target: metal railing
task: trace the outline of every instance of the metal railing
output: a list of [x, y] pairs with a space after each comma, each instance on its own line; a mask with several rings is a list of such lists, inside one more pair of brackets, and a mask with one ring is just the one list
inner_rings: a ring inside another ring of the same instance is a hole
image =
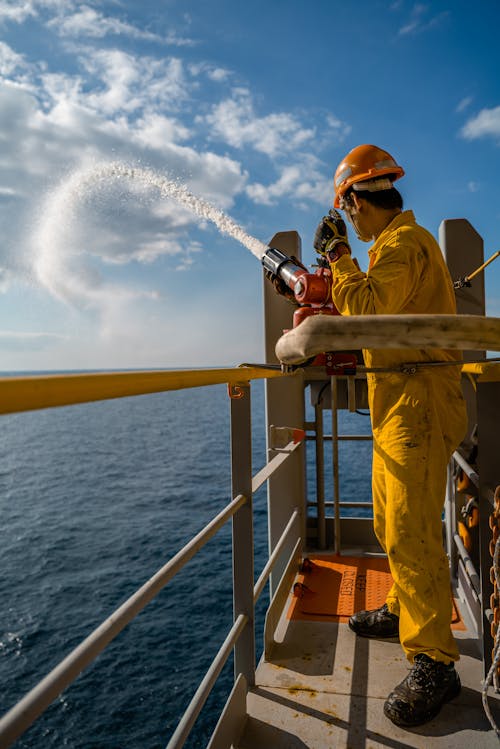
[[[348, 404], [350, 413], [356, 411], [355, 397], [351, 399], [354, 392], [349, 386], [349, 376], [336, 376], [331, 376], [328, 384], [330, 389], [331, 433], [325, 435], [323, 424], [323, 407], [319, 402], [314, 405], [314, 420], [305, 424], [306, 430], [313, 432], [306, 435], [306, 441], [314, 442], [315, 450], [316, 494], [315, 498], [307, 501], [306, 507], [316, 509], [317, 517], [317, 541], [319, 550], [326, 549], [326, 526], [327, 520], [326, 509], [333, 509], [333, 521], [334, 549], [336, 553], [340, 553], [341, 547], [341, 510], [345, 508], [368, 509], [374, 510], [372, 502], [342, 500], [339, 483], [340, 468], [339, 451], [339, 443], [345, 441], [364, 442], [373, 440], [373, 434], [339, 434], [339, 426], [338, 383], [343, 380], [347, 382]], [[325, 458], [324, 451], [326, 443], [331, 443], [331, 456], [332, 500], [326, 500], [325, 481]]]
[[294, 452], [299, 443], [291, 442], [252, 478], [251, 459], [250, 380], [284, 376], [279, 371], [248, 367], [233, 369], [70, 375], [0, 378], [0, 413], [10, 413], [177, 389], [227, 383], [231, 406], [231, 445], [232, 501], [153, 576], [106, 619], [23, 698], [0, 719], [0, 749], [6, 749], [17, 739], [139, 613], [231, 518], [233, 527], [233, 601], [234, 623], [192, 699], [169, 742], [167, 749], [178, 749], [183, 746], [225, 663], [233, 651], [235, 678], [242, 674], [250, 686], [255, 682], [255, 641], [254, 608], [277, 561], [296, 530], [299, 511], [294, 511], [257, 581], [254, 586], [252, 494], [272, 476]]

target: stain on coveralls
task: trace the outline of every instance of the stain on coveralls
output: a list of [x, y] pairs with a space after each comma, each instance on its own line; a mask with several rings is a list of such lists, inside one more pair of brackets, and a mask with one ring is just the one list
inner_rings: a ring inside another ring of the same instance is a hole
[[[387, 598], [388, 610], [400, 616], [400, 640], [407, 658], [412, 662], [416, 654], [423, 653], [445, 663], [459, 659], [458, 650], [450, 628], [452, 609], [448, 560], [443, 547], [441, 518], [446, 487], [448, 461], [466, 432], [466, 412], [460, 384], [460, 366], [418, 368], [416, 374], [387, 373], [367, 374], [368, 394], [374, 440], [372, 482], [375, 533], [382, 547], [387, 553], [394, 584]], [[454, 314], [456, 307], [452, 283], [439, 247], [431, 234], [416, 224], [412, 211], [404, 211], [393, 219], [369, 250], [370, 268], [366, 274], [360, 271], [349, 256], [343, 256], [331, 266], [333, 275], [333, 300], [341, 314], [416, 314], [421, 313]], [[403, 362], [448, 361], [461, 359], [459, 352], [440, 349], [386, 349], [382, 350], [363, 350], [366, 367], [395, 368]]]

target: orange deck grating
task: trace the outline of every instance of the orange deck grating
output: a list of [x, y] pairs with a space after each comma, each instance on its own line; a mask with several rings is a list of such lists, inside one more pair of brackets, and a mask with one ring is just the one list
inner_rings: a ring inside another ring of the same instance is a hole
[[[387, 559], [380, 557], [347, 557], [336, 555], [325, 557], [320, 556], [304, 560], [303, 567], [294, 586], [294, 597], [287, 614], [288, 619], [318, 621], [344, 621], [356, 611], [374, 609], [383, 605], [392, 582]], [[458, 629], [465, 628], [454, 601], [452, 627]]]

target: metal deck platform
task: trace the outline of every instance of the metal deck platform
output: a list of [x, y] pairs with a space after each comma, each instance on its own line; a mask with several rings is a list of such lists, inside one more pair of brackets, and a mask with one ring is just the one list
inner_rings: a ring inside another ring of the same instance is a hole
[[[500, 743], [483, 710], [481, 695], [482, 666], [476, 643], [461, 611], [467, 629], [455, 632], [462, 657], [457, 666], [462, 682], [462, 692], [456, 699], [444, 706], [437, 718], [422, 727], [404, 730], [393, 725], [383, 714], [383, 703], [391, 689], [405, 677], [409, 667], [398, 642], [382, 642], [354, 636], [346, 624], [289, 620], [283, 615], [276, 633], [276, 641], [270, 662], [261, 662], [257, 670], [256, 685], [247, 696], [247, 722], [237, 749], [427, 749], [434, 746], [443, 749], [497, 749]], [[489, 699], [495, 721], [500, 724], [500, 700], [494, 694]]]

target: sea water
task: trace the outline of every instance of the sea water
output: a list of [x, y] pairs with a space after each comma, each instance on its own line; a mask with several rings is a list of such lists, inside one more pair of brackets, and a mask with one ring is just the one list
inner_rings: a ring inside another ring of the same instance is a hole
[[[225, 386], [213, 386], [2, 417], [0, 436], [0, 501], [2, 524], [0, 592], [0, 706], [2, 715], [230, 501], [229, 402]], [[16, 749], [163, 749], [232, 624], [231, 531], [228, 523], [15, 744]], [[370, 443], [340, 443], [345, 471], [341, 471], [341, 490], [344, 500], [366, 500], [369, 491]], [[188, 741], [186, 747], [205, 747], [232, 684], [232, 662], [228, 662]], [[253, 472], [265, 464], [265, 433], [262, 382], [252, 384]], [[267, 559], [266, 493], [263, 487], [254, 497], [256, 578]], [[341, 413], [341, 429], [345, 432], [370, 431], [367, 417]], [[263, 614], [268, 596], [266, 590], [259, 603], [257, 614], [257, 648], [261, 652]], [[314, 456], [308, 455], [308, 478], [313, 499]]]

